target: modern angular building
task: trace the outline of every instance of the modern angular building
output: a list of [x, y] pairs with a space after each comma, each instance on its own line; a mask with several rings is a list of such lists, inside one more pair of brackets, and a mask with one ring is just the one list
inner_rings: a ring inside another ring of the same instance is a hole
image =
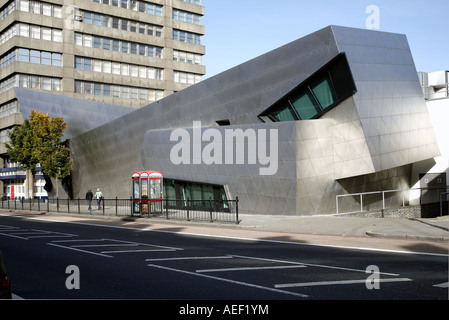
[[[182, 199], [239, 198], [239, 211], [247, 213], [289, 215], [331, 214], [336, 212], [336, 195], [409, 188], [417, 182], [414, 173], [419, 170], [426, 174], [432, 161], [440, 152], [411, 52], [405, 35], [335, 26], [329, 26], [137, 110], [119, 108], [112, 105], [102, 105], [109, 110], [118, 110], [113, 119], [100, 123], [84, 124], [85, 117], [68, 113], [69, 105], [78, 104], [87, 111], [90, 107], [72, 99], [23, 89], [15, 89], [23, 116], [27, 117], [33, 108], [55, 115], [65, 114], [74, 166], [72, 176], [72, 196], [82, 198], [88, 188], [101, 188], [106, 197], [130, 198], [131, 192], [131, 175], [138, 170], [155, 170], [164, 174], [165, 197]], [[357, 197], [348, 197], [347, 207], [361, 207]]]
[[[24, 174], [16, 164], [8, 162], [4, 144], [7, 139], [7, 131], [23, 122], [22, 113], [14, 88], [23, 88], [97, 102], [136, 108], [140, 108], [200, 81], [206, 72], [201, 60], [206, 50], [201, 40], [206, 31], [201, 21], [205, 11], [200, 0], [52, 0], [47, 1], [27, 0], [2, 1], [0, 12], [0, 154], [5, 161], [1, 178], [5, 186], [16, 186], [15, 196], [25, 196]], [[94, 104], [89, 111], [95, 114], [103, 108]], [[39, 196], [44, 194], [40, 184], [35, 187]], [[9, 187], [5, 194], [10, 197], [14, 194]], [[109, 119], [109, 115], [105, 115], [104, 119]]]

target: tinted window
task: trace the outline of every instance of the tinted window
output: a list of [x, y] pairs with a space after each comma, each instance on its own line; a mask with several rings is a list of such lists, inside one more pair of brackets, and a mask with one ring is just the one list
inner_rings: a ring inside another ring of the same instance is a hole
[[341, 53], [327, 64], [267, 110], [263, 112], [260, 116], [267, 116], [273, 121], [289, 121], [314, 119], [318, 118], [333, 107], [334, 107], [356, 92], [355, 84], [345, 54]]

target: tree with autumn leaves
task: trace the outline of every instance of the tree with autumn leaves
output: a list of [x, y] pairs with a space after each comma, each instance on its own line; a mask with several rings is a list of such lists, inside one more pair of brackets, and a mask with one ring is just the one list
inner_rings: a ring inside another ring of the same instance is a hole
[[[10, 131], [9, 135], [10, 139], [10, 143], [5, 145], [11, 160], [18, 162], [23, 169], [27, 171], [27, 176], [31, 178], [32, 172], [39, 163], [45, 175], [53, 178], [62, 180], [69, 175], [73, 163], [70, 157], [70, 152], [66, 144], [62, 139], [67, 125], [62, 117], [58, 117], [50, 118], [48, 114], [44, 114], [36, 111], [32, 111], [29, 119], [25, 119], [24, 123]], [[58, 187], [56, 187], [56, 195], [58, 198]]]

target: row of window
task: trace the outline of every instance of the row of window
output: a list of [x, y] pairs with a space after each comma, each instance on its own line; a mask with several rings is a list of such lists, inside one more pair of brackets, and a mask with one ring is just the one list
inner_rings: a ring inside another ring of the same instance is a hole
[[[17, 59], [17, 61], [29, 63], [39, 64], [51, 66], [56, 66], [58, 67], [62, 65], [62, 54], [45, 51], [33, 50], [23, 48], [19, 48], [14, 50], [8, 55], [9, 59], [8, 61], [12, 60]], [[3, 58], [2, 60], [2, 67], [3, 65]]]
[[[162, 69], [152, 68], [142, 66], [121, 64], [108, 61], [104, 61], [87, 58], [87, 63], [80, 61], [81, 57], [75, 57], [75, 68], [100, 72], [127, 75], [138, 77], [163, 80], [160, 77], [152, 78], [151, 74], [153, 73], [157, 74], [158, 72], [163, 73]], [[14, 49], [0, 58], [0, 67], [3, 68], [16, 61], [55, 66], [62, 66], [62, 54], [58, 53], [20, 48]], [[201, 55], [175, 50], [173, 60], [185, 63], [201, 65]], [[130, 71], [123, 73], [115, 73], [111, 70], [117, 70], [123, 68]], [[147, 72], [142, 68], [148, 68]], [[150, 69], [153, 69], [157, 71], [151, 71]], [[144, 75], [148, 73], [148, 77]]]
[[183, 51], [174, 50], [173, 53], [173, 60], [185, 63], [200, 65], [202, 64], [202, 55]]
[[189, 12], [184, 11], [176, 9], [173, 9], [172, 12], [172, 18], [175, 20], [181, 21], [189, 23], [193, 23], [199, 25], [201, 25], [201, 15], [196, 14]]
[[120, 75], [136, 77], [142, 78], [159, 80], [163, 80], [163, 69], [156, 68], [143, 66], [133, 65], [122, 63], [109, 61], [76, 56], [75, 59], [75, 69], [79, 69], [83, 70], [92, 71]]
[[97, 36], [93, 36], [88, 34], [75, 33], [75, 44], [86, 47], [91, 47], [105, 50], [109, 50], [126, 53], [158, 58], [162, 58], [163, 47], [154, 46], [120, 40]]
[[[16, 100], [14, 100], [0, 106], [0, 118], [2, 118], [10, 115], [16, 113], [20, 112], [19, 109], [18, 101]], [[5, 141], [0, 141], [0, 142], [4, 142]]]
[[163, 92], [162, 90], [143, 88], [125, 86], [117, 85], [113, 85], [104, 83], [90, 82], [75, 80], [75, 93], [87, 94], [120, 98], [141, 100], [153, 102], [159, 100], [163, 98]]
[[0, 93], [4, 92], [15, 87], [35, 89], [39, 89], [49, 91], [62, 91], [62, 79], [58, 78], [48, 77], [36, 75], [20, 74], [16, 74], [8, 78], [0, 83]]
[[199, 34], [193, 33], [175, 29], [173, 29], [173, 40], [189, 43], [193, 44], [197, 44], [200, 45], [201, 43], [201, 35]]
[[84, 11], [82, 17], [83, 15], [83, 22], [89, 24], [127, 31], [136, 33], [145, 34], [151, 36], [162, 37], [162, 26], [159, 26], [130, 20], [92, 12]]
[[[76, 56], [74, 65], [75, 69], [127, 76], [158, 80], [163, 80], [163, 69], [136, 65], [89, 58]], [[1, 58], [1, 66], [2, 68], [15, 61], [55, 66], [62, 66], [62, 55], [59, 53], [54, 53], [45, 51], [33, 50], [22, 48], [17, 48]], [[200, 82], [202, 80], [202, 76], [198, 74], [187, 73], [176, 71], [174, 73], [174, 82], [193, 84]]]
[[21, 0], [12, 1], [12, 2], [0, 12], [0, 19], [3, 20], [14, 11], [16, 10], [38, 14], [46, 16], [58, 18], [62, 18], [62, 6], [57, 5], [43, 2], [39, 1]]
[[318, 118], [333, 107], [337, 105], [357, 91], [347, 59], [345, 54], [340, 54], [325, 66], [321, 70], [314, 74], [283, 98], [261, 114], [261, 116], [266, 116], [273, 121], [289, 121], [306, 120]]
[[180, 1], [193, 4], [200, 5], [201, 5], [201, 0], [180, 0]]
[[162, 16], [162, 6], [144, 1], [136, 0], [89, 0], [96, 3], [100, 3], [113, 6], [131, 10], [150, 14], [158, 16]]
[[14, 50], [4, 55], [0, 58], [0, 65], [2, 69], [6, 67], [17, 60], [17, 50]]
[[[10, 3], [7, 7], [0, 11], [0, 19], [4, 19], [14, 11], [16, 10], [58, 18], [62, 18], [62, 6], [49, 3], [46, 3], [39, 1], [21, 0], [17, 0]], [[129, 0], [91, 0], [91, 1], [128, 9], [158, 16], [162, 16], [162, 6], [155, 4], [142, 1]], [[173, 19], [186, 22], [201, 25], [201, 15], [196, 14], [176, 9], [173, 9]], [[98, 20], [90, 12], [87, 16], [84, 12], [83, 18], [86, 23], [92, 23], [97, 24]], [[99, 25], [105, 26], [102, 21]], [[86, 22], [89, 18], [91, 22]]]
[[189, 73], [176, 71], [174, 73], [174, 81], [180, 83], [191, 84], [195, 84], [202, 81], [202, 76], [198, 74]]
[[22, 23], [17, 23], [3, 32], [0, 36], [0, 44], [4, 43], [10, 39], [15, 36], [20, 36], [56, 42], [62, 42], [62, 30], [58, 29], [44, 27], [35, 25], [31, 25]]
[[[0, 133], [0, 143], [6, 143], [10, 142], [9, 133], [12, 129], [8, 129], [4, 130], [1, 130]], [[2, 114], [3, 117], [3, 113], [1, 113], [0, 114]]]

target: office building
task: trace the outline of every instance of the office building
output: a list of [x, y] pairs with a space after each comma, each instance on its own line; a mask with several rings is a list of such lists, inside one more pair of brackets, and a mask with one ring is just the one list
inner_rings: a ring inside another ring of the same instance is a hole
[[[24, 173], [17, 164], [9, 162], [5, 147], [10, 129], [23, 122], [20, 103], [13, 88], [24, 88], [46, 93], [137, 109], [168, 96], [202, 80], [205, 70], [201, 60], [206, 51], [201, 38], [206, 32], [201, 20], [205, 13], [200, 0], [52, 0], [45, 1], [25, 0], [11, 0], [2, 2], [0, 10], [0, 154], [4, 163], [0, 179], [5, 183], [4, 194], [11, 198], [11, 186], [15, 186], [14, 198], [25, 196]], [[83, 111], [96, 115], [101, 108], [95, 103], [90, 110]], [[108, 115], [97, 114], [97, 124], [110, 119]], [[41, 179], [36, 187], [38, 197], [44, 195]], [[80, 106], [73, 106], [77, 111]]]

